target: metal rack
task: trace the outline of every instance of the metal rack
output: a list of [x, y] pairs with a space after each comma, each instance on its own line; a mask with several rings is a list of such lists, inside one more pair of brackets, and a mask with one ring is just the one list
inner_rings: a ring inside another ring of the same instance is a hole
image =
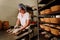
[[[39, 14], [40, 13], [40, 11], [44, 10], [51, 7], [51, 6], [58, 5], [59, 4], [59, 0], [53, 0], [46, 4], [44, 7], [43, 7], [42, 8], [38, 6], [39, 5], [39, 3], [37, 3], [37, 11], [38, 11], [38, 17], [37, 18], [38, 18], [38, 22], [37, 23], [38, 26], [37, 27], [39, 27], [40, 24], [46, 25], [45, 26], [51, 27], [51, 28], [57, 29], [57, 30], [60, 30], [60, 29], [55, 28], [56, 26], [60, 26], [60, 24], [56, 24], [56, 23], [41, 22], [41, 21], [39, 21], [40, 20], [40, 18], [58, 18], [56, 16], [58, 16], [59, 15], [60, 16], [60, 11], [57, 12], [54, 12], [49, 14], [44, 14], [44, 15]], [[60, 38], [60, 36], [56, 36], [52, 34], [51, 32], [49, 32], [40, 28], [38, 28], [39, 32], [42, 31], [42, 30], [49, 33], [49, 34], [53, 35], [51, 37], [54, 36], [58, 38], [59, 37]], [[50, 25], [56, 25], [54, 27]], [[39, 38], [39, 36], [40, 34], [38, 34], [38, 38]], [[52, 38], [49, 38], [49, 40]], [[49, 25], [46, 24], [49, 24]], [[40, 39], [37, 39], [40, 40]], [[38, 0], [37, 1], [38, 2]], [[54, 3], [52, 4], [52, 3]], [[55, 4], [54, 4], [55, 3]], [[59, 18], [60, 18], [60, 17]]]

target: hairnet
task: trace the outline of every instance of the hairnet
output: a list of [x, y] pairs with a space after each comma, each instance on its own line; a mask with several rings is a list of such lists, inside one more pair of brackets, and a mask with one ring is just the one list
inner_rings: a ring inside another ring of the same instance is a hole
[[19, 11], [21, 7], [22, 8], [26, 11], [26, 6], [23, 4], [19, 4]]

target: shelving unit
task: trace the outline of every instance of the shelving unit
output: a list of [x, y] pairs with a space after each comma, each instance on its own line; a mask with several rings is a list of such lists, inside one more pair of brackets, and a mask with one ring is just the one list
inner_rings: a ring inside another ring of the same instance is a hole
[[[39, 21], [41, 17], [42, 18], [60, 18], [60, 17], [57, 17], [59, 15], [60, 16], [60, 11], [51, 13], [49, 14], [42, 14], [41, 16], [40, 11], [50, 8], [52, 6], [56, 5], [60, 5], [60, 1], [58, 0], [44, 0], [46, 1], [43, 0], [41, 1], [39, 1], [41, 2], [37, 4], [38, 9], [37, 7], [38, 14], [38, 18], [37, 16], [38, 20], [37, 26], [38, 25], [37, 27], [39, 27], [40, 23], [41, 24], [45, 26], [47, 26], [54, 29], [60, 30], [60, 29], [56, 28], [56, 26], [60, 26], [60, 24], [54, 23], [45, 22]], [[38, 28], [39, 32], [40, 33], [44, 31], [44, 32], [46, 32], [52, 35], [48, 40], [51, 40], [52, 37], [55, 37], [60, 38], [60, 35], [58, 36], [55, 35], [50, 32], [47, 31], [41, 28]], [[44, 6], [43, 7], [39, 7], [39, 4], [44, 4]], [[40, 36], [40, 34], [37, 35], [39, 35], [38, 39]], [[37, 2], [38, 2], [38, 1], [37, 0]], [[39, 40], [40, 40], [40, 39], [39, 38]], [[43, 30], [43, 31], [42, 31], [42, 30]]]

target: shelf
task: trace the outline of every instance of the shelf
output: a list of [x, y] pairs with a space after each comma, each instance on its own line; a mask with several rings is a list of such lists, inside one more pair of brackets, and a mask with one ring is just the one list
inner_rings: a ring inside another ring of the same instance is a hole
[[60, 26], [60, 24], [54, 23], [42, 22], [39, 23], [41, 24], [45, 24], [56, 25]]
[[44, 18], [56, 18], [57, 15], [60, 15], [60, 11], [56, 11], [58, 12], [53, 12], [49, 14], [42, 14], [37, 17]]
[[38, 18], [56, 18], [56, 16], [54, 15], [39, 15]]
[[60, 29], [56, 28], [55, 29], [56, 25], [55, 27], [48, 25], [44, 25], [54, 29], [60, 30]]
[[40, 22], [40, 24], [45, 24], [56, 25], [60, 26], [59, 22], [58, 24], [56, 23], [51, 23], [45, 22]]
[[46, 6], [42, 7], [43, 8], [39, 7], [39, 11], [40, 11], [50, 8], [52, 6], [56, 5], [60, 5], [60, 0], [52, 0], [52, 1], [46, 4]]
[[[60, 18], [60, 16], [59, 15], [39, 15], [38, 18], [55, 18]], [[59, 17], [56, 17], [58, 16], [59, 16]]]

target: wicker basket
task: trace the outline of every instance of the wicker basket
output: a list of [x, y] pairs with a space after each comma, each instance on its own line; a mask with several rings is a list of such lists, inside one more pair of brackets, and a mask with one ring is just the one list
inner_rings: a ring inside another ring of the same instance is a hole
[[53, 12], [49, 9], [45, 9], [45, 14], [49, 14]]
[[40, 28], [45, 29], [45, 26], [40, 24]]
[[59, 24], [60, 22], [60, 18], [50, 18], [51, 23], [54, 23]]
[[9, 27], [9, 21], [3, 21], [3, 27], [4, 29], [8, 29]]
[[44, 18], [40, 18], [40, 21], [44, 22], [45, 21]]
[[46, 22], [51, 23], [50, 18], [44, 18], [44, 22]]
[[2, 28], [2, 21], [0, 19], [0, 31]]
[[48, 31], [50, 31], [50, 27], [46, 26], [45, 25], [45, 30]]
[[52, 6], [51, 9], [52, 12], [59, 11], [60, 11], [60, 5], [54, 5], [56, 6]]
[[51, 28], [50, 29], [52, 34], [56, 35], [57, 37], [59, 34], [59, 30]]
[[45, 10], [41, 11], [40, 10], [40, 14], [45, 14]]

